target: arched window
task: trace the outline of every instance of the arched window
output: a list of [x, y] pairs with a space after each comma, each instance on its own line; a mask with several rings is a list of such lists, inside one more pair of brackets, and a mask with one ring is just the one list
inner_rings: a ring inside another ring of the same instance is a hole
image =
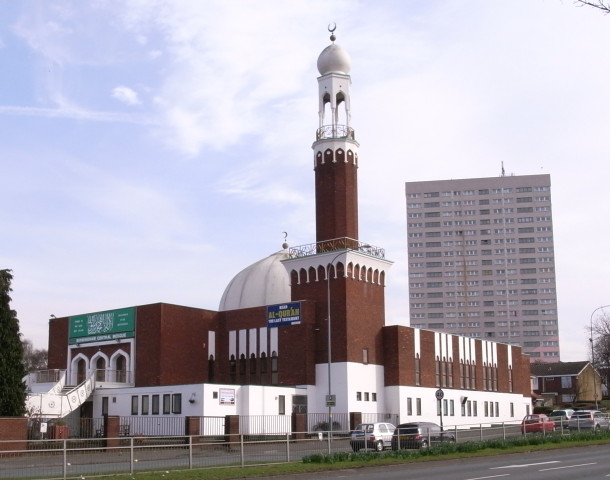
[[209, 357], [208, 364], [208, 381], [210, 382], [214, 382], [215, 378], [215, 364], [214, 355], [210, 355]]
[[257, 366], [257, 361], [256, 357], [254, 353], [253, 352], [250, 356], [250, 374], [256, 374]]
[[95, 364], [95, 371], [96, 369], [95, 375], [96, 381], [105, 381], [106, 379], [106, 362], [104, 358], [100, 356], [96, 359]]
[[263, 352], [261, 353], [260, 362], [260, 370], [261, 374], [266, 374], [268, 370], [267, 360], [267, 356], [265, 352]]
[[116, 381], [120, 383], [127, 383], [127, 378], [126, 357], [120, 354], [116, 359]]
[[239, 366], [240, 364], [239, 371], [240, 375], [245, 375], [246, 373], [246, 358], [244, 354], [242, 354], [240, 355], [240, 359]]
[[272, 375], [271, 382], [272, 384], [277, 385], [279, 381], [278, 366], [278, 359], [277, 352], [273, 350], [271, 357], [271, 377]]
[[86, 361], [82, 358], [78, 360], [77, 367], [77, 384], [79, 384], [85, 381], [86, 377]]
[[230, 357], [229, 366], [229, 370], [232, 382], [236, 380], [235, 379], [237, 371], [236, 360], [235, 355], [232, 354]]

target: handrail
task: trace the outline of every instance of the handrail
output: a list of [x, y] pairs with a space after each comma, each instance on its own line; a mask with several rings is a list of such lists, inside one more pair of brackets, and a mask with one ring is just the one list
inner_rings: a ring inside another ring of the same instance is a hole
[[385, 249], [371, 245], [361, 241], [347, 237], [341, 237], [338, 238], [312, 243], [289, 248], [289, 257], [292, 259], [299, 258], [346, 249], [356, 251], [373, 257], [385, 259]]
[[329, 139], [336, 139], [343, 138], [348, 139], [355, 140], [355, 134], [354, 129], [346, 125], [325, 125], [317, 129], [316, 134], [316, 141], [320, 140]]

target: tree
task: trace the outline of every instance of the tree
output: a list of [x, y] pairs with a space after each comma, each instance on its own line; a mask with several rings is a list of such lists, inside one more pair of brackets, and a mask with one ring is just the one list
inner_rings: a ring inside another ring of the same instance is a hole
[[610, 315], [602, 310], [594, 318], [590, 327], [587, 327], [587, 333], [591, 335], [590, 340], [592, 348], [588, 355], [592, 355], [591, 362], [593, 366], [602, 377], [602, 381], [606, 386], [610, 386]]
[[26, 371], [22, 362], [23, 356], [23, 347], [20, 336], [19, 323], [16, 312], [10, 308], [10, 296], [12, 276], [10, 269], [0, 270], [0, 391], [0, 416], [22, 416], [25, 412], [26, 387], [23, 381]]
[[601, 10], [605, 12], [606, 13], [610, 13], [610, 0], [575, 0], [577, 4], [590, 6]]
[[29, 372], [47, 369], [48, 355], [48, 351], [44, 349], [35, 349], [32, 342], [27, 339], [23, 339], [22, 343], [23, 347], [23, 362], [25, 369]]

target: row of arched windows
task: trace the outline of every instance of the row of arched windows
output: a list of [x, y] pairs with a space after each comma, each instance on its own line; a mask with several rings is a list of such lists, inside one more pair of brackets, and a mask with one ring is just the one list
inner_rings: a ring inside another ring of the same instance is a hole
[[[270, 358], [263, 351], [258, 358], [253, 352], [248, 359], [245, 354], [241, 354], [238, 359], [233, 353], [229, 359], [229, 373], [231, 382], [271, 384], [274, 385], [278, 384], [278, 356], [276, 351], [272, 351]], [[209, 361], [213, 361], [212, 355]]]
[[85, 381], [91, 374], [95, 374], [95, 378], [96, 382], [131, 383], [132, 379], [128, 368], [129, 362], [129, 355], [125, 352], [121, 350], [113, 353], [110, 357], [102, 352], [97, 352], [91, 359], [82, 353], [80, 353], [73, 358], [71, 364], [71, 371], [70, 384], [77, 385]]

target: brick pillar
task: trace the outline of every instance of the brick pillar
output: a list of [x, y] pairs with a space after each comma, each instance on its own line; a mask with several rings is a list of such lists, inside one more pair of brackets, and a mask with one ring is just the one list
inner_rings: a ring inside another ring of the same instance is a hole
[[120, 445], [119, 433], [120, 431], [120, 417], [116, 416], [104, 415], [104, 435], [106, 439], [106, 447], [115, 447]]
[[239, 438], [239, 415], [225, 415], [225, 441], [229, 443], [238, 443], [240, 439]]
[[293, 438], [297, 440], [305, 439], [307, 430], [307, 414], [301, 413], [296, 413], [292, 415], [292, 424]]
[[354, 430], [357, 425], [362, 423], [362, 413], [360, 412], [351, 412], [349, 413], [350, 425], [350, 430]]
[[193, 436], [192, 443], [200, 443], [200, 416], [188, 416], [184, 418], [186, 423], [185, 427], [185, 431], [187, 436]]

